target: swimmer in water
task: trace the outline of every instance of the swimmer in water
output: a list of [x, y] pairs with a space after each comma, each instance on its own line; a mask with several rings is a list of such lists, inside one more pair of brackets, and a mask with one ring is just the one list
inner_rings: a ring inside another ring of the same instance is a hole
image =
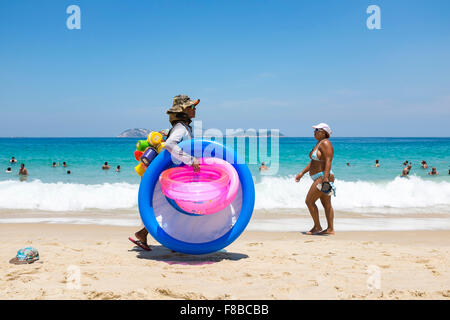
[[259, 171], [265, 171], [269, 169], [265, 164], [265, 162], [262, 162], [260, 168], [259, 166]]
[[11, 167], [8, 167], [6, 171], [4, 172], [8, 173], [11, 173], [12, 172]]
[[62, 164], [64, 168], [68, 166], [67, 165], [66, 162], [62, 162], [64, 163]]
[[71, 174], [71, 171], [69, 170], [68, 169], [67, 174]]
[[436, 171], [436, 167], [434, 167], [433, 166], [432, 171], [431, 171], [427, 174], [432, 175], [436, 175], [440, 174]]
[[15, 157], [12, 157], [10, 161], [10, 163], [17, 163], [17, 159], [16, 161]]
[[110, 165], [108, 165], [108, 161], [107, 163], [106, 161], [102, 167], [103, 170], [109, 170], [110, 169]]
[[375, 165], [375, 167], [380, 167], [379, 160], [374, 161], [376, 162]]
[[425, 169], [429, 168], [428, 167], [428, 166], [425, 160], [422, 160], [421, 165], [422, 163], [422, 168]]
[[23, 176], [27, 176], [28, 174], [28, 173], [27, 169], [26, 169], [24, 164], [22, 163], [20, 168], [19, 171], [19, 175]]
[[56, 167], [59, 166], [59, 162], [58, 164], [55, 162], [53, 162], [52, 165], [52, 167]]
[[408, 166], [404, 168], [402, 172], [401, 177], [407, 177], [409, 174], [410, 170], [412, 166], [410, 163]]
[[120, 168], [121, 169], [119, 164], [116, 169], [116, 172], [120, 172]]

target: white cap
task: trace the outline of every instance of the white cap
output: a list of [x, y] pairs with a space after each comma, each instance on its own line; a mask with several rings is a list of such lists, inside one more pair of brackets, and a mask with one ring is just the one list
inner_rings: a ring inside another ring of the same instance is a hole
[[324, 123], [320, 123], [312, 127], [315, 129], [321, 129], [325, 131], [331, 136], [332, 132], [332, 131], [328, 124]]

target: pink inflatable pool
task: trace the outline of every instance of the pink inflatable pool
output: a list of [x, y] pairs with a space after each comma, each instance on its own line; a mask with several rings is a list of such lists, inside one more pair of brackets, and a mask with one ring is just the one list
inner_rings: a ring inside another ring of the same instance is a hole
[[194, 172], [191, 166], [184, 166], [168, 169], [162, 172], [159, 178], [162, 193], [167, 197], [174, 200], [181, 209], [190, 213], [201, 214], [212, 214], [220, 211], [226, 208], [234, 199], [239, 188], [239, 178], [237, 172], [231, 164], [224, 160], [217, 158], [202, 158], [200, 161], [200, 168], [199, 172]]

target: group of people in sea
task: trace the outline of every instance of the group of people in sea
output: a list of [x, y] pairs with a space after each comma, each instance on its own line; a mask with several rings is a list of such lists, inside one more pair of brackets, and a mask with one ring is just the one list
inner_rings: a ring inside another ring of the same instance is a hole
[[[28, 171], [25, 167], [25, 163], [22, 163], [19, 170], [18, 174], [21, 176], [27, 176], [29, 175]], [[104, 162], [103, 166], [102, 164], [102, 169], [104, 170], [108, 170], [112, 167], [107, 163], [109, 162]], [[9, 161], [12, 165], [13, 164], [17, 163], [17, 160], [13, 155]], [[53, 168], [59, 167], [59, 162], [53, 162], [52, 165]], [[117, 165], [115, 172], [120, 172], [121, 168], [121, 165]], [[8, 173], [12, 173], [12, 168], [8, 167], [5, 172]], [[62, 161], [62, 167], [67, 168], [68, 164], [64, 161], [63, 163]], [[66, 172], [67, 174], [71, 174], [71, 170], [67, 170]]]
[[[21, 176], [28, 176], [28, 171], [25, 167], [25, 165], [23, 162], [20, 166], [18, 174]], [[16, 164], [18, 162], [16, 158], [14, 156], [9, 160], [10, 164]], [[8, 173], [12, 173], [12, 168], [10, 167], [8, 167], [5, 172]]]
[[[410, 162], [407, 160], [403, 163], [403, 167], [404, 167], [400, 176], [403, 177], [407, 177], [409, 174], [412, 167], [412, 162]], [[434, 176], [439, 175], [439, 172], [437, 172], [437, 168], [436, 167], [432, 167], [432, 170], [428, 172], [428, 175]], [[428, 169], [428, 165], [426, 161], [422, 159], [421, 163], [421, 167], [424, 169]], [[375, 167], [380, 167], [380, 162], [377, 158], [377, 160], [375, 160]], [[345, 165], [350, 166], [350, 164], [348, 161]], [[448, 174], [450, 175], [450, 168]]]
[[[409, 174], [412, 167], [412, 162], [406, 160], [403, 164], [404, 167], [401, 174], [401, 177], [407, 177]], [[428, 175], [434, 176], [439, 175], [439, 172], [437, 172], [437, 168], [436, 167], [432, 167], [432, 170], [428, 172]], [[421, 167], [424, 169], [428, 169], [428, 165], [426, 161], [422, 159], [421, 163]], [[450, 168], [449, 170], [449, 176], [450, 174]]]

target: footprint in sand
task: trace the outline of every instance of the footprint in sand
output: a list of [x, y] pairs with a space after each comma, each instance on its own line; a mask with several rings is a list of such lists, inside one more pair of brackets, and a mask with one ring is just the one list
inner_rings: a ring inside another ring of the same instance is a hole
[[263, 243], [261, 242], [255, 242], [251, 243], [248, 243], [248, 246], [257, 246], [261, 245], [262, 247]]
[[308, 280], [309, 284], [312, 286], [319, 286], [319, 282], [316, 280]]
[[416, 290], [410, 290], [409, 293], [413, 296], [418, 297], [422, 297], [426, 296], [426, 293], [422, 291]]
[[203, 299], [201, 300], [206, 300], [206, 297], [201, 294], [198, 294], [193, 292], [189, 292], [181, 293], [175, 292], [169, 289], [163, 288], [156, 288], [154, 291], [157, 293], [167, 297], [170, 297], [175, 299], [196, 300]]
[[427, 259], [419, 259], [414, 262], [418, 263], [427, 263], [431, 260]]
[[83, 272], [83, 275], [85, 275], [90, 278], [96, 280], [100, 279], [97, 277], [95, 272]]
[[443, 296], [443, 297], [450, 298], [450, 290], [445, 290], [447, 291], [438, 291], [437, 293]]
[[87, 296], [87, 299], [92, 300], [94, 299], [99, 300], [107, 300], [120, 299], [122, 295], [118, 294], [114, 294], [113, 292], [109, 291], [86, 291], [82, 293]]

